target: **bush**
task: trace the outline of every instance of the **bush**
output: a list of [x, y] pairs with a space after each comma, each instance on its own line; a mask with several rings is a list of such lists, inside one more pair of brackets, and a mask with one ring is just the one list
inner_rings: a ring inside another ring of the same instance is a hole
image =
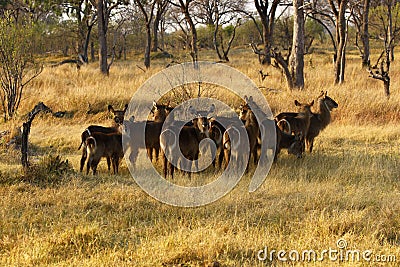
[[62, 160], [60, 156], [47, 155], [41, 159], [38, 163], [31, 166], [25, 172], [21, 180], [42, 186], [49, 185], [55, 185], [61, 183], [66, 178], [70, 175], [75, 173], [70, 163], [66, 160]]

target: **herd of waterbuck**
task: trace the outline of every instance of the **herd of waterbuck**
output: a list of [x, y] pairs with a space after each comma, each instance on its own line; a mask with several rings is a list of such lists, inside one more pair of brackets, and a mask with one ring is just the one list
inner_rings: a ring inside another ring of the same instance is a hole
[[[210, 138], [215, 144], [216, 149], [213, 167], [226, 168], [233, 156], [239, 162], [247, 162], [246, 171], [249, 167], [249, 157], [253, 156], [254, 163], [258, 162], [263, 126], [263, 122], [258, 122], [254, 113], [251, 108], [257, 107], [251, 97], [245, 97], [245, 102], [239, 108], [240, 125], [229, 122], [230, 118], [210, 116], [215, 110], [215, 106], [211, 105], [210, 109], [206, 111], [198, 111], [190, 106], [189, 111], [195, 118], [189, 122], [175, 121], [171, 113], [173, 109], [168, 103], [164, 105], [154, 102], [152, 110], [153, 119], [141, 122], [132, 122], [135, 118], [131, 118], [131, 124], [140, 124], [145, 127], [144, 141], [145, 147], [136, 147], [129, 156], [130, 161], [135, 162], [139, 149], [146, 149], [148, 157], [151, 162], [156, 162], [161, 151], [164, 178], [169, 175], [173, 178], [174, 172], [179, 160], [181, 169], [190, 170], [193, 161], [197, 164], [200, 152], [199, 143], [205, 138]], [[276, 130], [275, 161], [281, 149], [287, 149], [288, 153], [300, 158], [305, 150], [312, 152], [314, 140], [319, 134], [331, 121], [331, 111], [339, 105], [323, 91], [317, 98], [317, 112], [312, 112], [311, 108], [314, 104], [314, 100], [309, 103], [304, 104], [295, 100], [295, 104], [298, 108], [298, 112], [284, 112], [277, 115], [273, 121]], [[80, 163], [80, 171], [82, 172], [86, 161], [86, 174], [91, 170], [96, 174], [97, 165], [104, 156], [107, 160], [108, 172], [112, 164], [114, 174], [118, 174], [118, 167], [124, 155], [122, 141], [122, 128], [127, 126], [124, 122], [124, 115], [129, 105], [122, 110], [116, 110], [109, 104], [108, 109], [114, 116], [113, 127], [107, 127], [91, 125], [81, 133], [81, 142], [79, 149], [83, 146], [82, 155]], [[163, 125], [166, 120], [174, 127], [180, 127], [179, 138], [169, 129], [163, 129]], [[247, 133], [248, 138], [247, 147], [240, 147], [243, 143], [233, 141], [242, 133]], [[181, 158], [175, 158], [172, 149], [176, 147], [177, 143], [179, 144]], [[247, 150], [250, 154], [242, 153]], [[190, 166], [185, 166], [181, 164], [190, 164]]]

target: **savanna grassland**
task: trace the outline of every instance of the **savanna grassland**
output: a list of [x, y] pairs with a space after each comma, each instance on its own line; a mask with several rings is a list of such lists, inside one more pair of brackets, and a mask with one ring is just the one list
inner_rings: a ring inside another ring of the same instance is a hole
[[[81, 69], [66, 65], [56, 68], [47, 67], [25, 92], [17, 120], [0, 124], [0, 130], [11, 129], [14, 134], [24, 117], [38, 101], [42, 101], [54, 111], [66, 111], [64, 118], [56, 118], [44, 113], [34, 120], [30, 136], [30, 160], [33, 165], [31, 172], [22, 173], [19, 151], [2, 147], [0, 161], [0, 266], [307, 266], [386, 266], [390, 263], [377, 263], [375, 255], [397, 256], [397, 267], [400, 261], [400, 115], [400, 67], [398, 59], [391, 64], [391, 99], [385, 98], [382, 82], [371, 79], [361, 67], [359, 55], [348, 54], [345, 83], [339, 86], [333, 85], [333, 74], [330, 54], [315, 53], [306, 57], [306, 88], [302, 91], [288, 91], [280, 71], [272, 67], [263, 69], [270, 74], [263, 82], [258, 79], [259, 64], [256, 57], [247, 49], [232, 50], [230, 66], [236, 68], [251, 78], [261, 89], [274, 113], [285, 111], [295, 111], [294, 100], [309, 101], [317, 97], [323, 89], [340, 105], [332, 114], [332, 122], [316, 140], [313, 153], [297, 160], [283, 151], [271, 170], [264, 184], [254, 193], [247, 192], [251, 176], [246, 175], [234, 190], [215, 203], [200, 208], [182, 208], [165, 205], [150, 197], [137, 186], [123, 162], [119, 176], [108, 174], [104, 159], [99, 166], [99, 176], [85, 175], [78, 172], [81, 152], [77, 150], [81, 132], [90, 124], [111, 125], [111, 117], [106, 108], [109, 103], [122, 109], [139, 86], [169, 63], [169, 59], [153, 60], [151, 69], [145, 73], [135, 65], [142, 65], [139, 56], [125, 62], [115, 62], [108, 77], [100, 76], [96, 62]], [[374, 253], [371, 261], [329, 261], [327, 256], [323, 262], [301, 262], [259, 261], [257, 255], [260, 249], [291, 251], [337, 249], [337, 239], [347, 240], [347, 249], [370, 250]], [[208, 171], [200, 175], [193, 175], [192, 180], [211, 179], [218, 174]], [[201, 51], [200, 58], [213, 60], [215, 56], [210, 52]], [[61, 155], [61, 163], [53, 157]], [[177, 181], [189, 178], [178, 176]], [[66, 158], [70, 164], [61, 164]], [[87, 114], [89, 106], [92, 114]], [[60, 168], [53, 168], [59, 163]]]

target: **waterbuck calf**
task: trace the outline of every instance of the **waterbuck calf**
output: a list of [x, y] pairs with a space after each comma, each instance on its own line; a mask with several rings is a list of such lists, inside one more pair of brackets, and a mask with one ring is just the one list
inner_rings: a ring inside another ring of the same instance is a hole
[[280, 130], [279, 127], [276, 127], [277, 141], [275, 156], [274, 160], [276, 161], [279, 154], [282, 149], [287, 149], [289, 154], [295, 155], [298, 158], [302, 158], [302, 155], [304, 151], [304, 138], [300, 133], [293, 135], [288, 134]]
[[[87, 158], [87, 152], [85, 140], [89, 137], [94, 133], [98, 132], [105, 133], [105, 134], [121, 132], [121, 129], [124, 118], [124, 115], [127, 109], [128, 105], [126, 104], [123, 110], [116, 110], [111, 106], [113, 105], [108, 105], [108, 111], [112, 113], [114, 115], [113, 122], [113, 126], [109, 127], [107, 127], [96, 125], [91, 125], [82, 132], [81, 137], [81, 142], [79, 148], [78, 146], [78, 151], [83, 145], [82, 156], [80, 162], [80, 172], [82, 172]], [[111, 162], [111, 158], [107, 157], [107, 162], [108, 170], [110, 171]]]
[[95, 132], [85, 140], [85, 143], [88, 157], [86, 174], [88, 174], [91, 167], [94, 176], [97, 171], [97, 166], [101, 158], [104, 157], [110, 158], [112, 162], [113, 172], [115, 174], [117, 174], [120, 160], [123, 156], [122, 137], [122, 133], [111, 133], [107, 134], [98, 132]]

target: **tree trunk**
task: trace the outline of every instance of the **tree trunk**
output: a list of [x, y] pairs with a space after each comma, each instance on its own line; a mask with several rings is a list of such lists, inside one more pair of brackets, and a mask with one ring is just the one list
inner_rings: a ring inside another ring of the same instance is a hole
[[89, 62], [88, 58], [88, 54], [90, 38], [91, 32], [93, 25], [93, 24], [89, 25], [88, 24], [87, 32], [83, 48], [83, 58], [85, 63], [87, 63]]
[[160, 19], [159, 14], [158, 16], [159, 11], [157, 9], [157, 13], [154, 20], [153, 27], [153, 45], [151, 51], [156, 52], [158, 51], [158, 31], [161, 17]]
[[344, 82], [345, 68], [345, 63], [346, 57], [345, 53], [346, 45], [346, 21], [345, 12], [348, 4], [348, 0], [342, 0], [339, 7], [339, 11], [336, 17], [336, 33], [337, 51], [335, 57], [335, 84], [340, 84]]
[[304, 0], [296, 0], [293, 2], [294, 10], [294, 18], [293, 39], [292, 50], [291, 55], [289, 60], [290, 64], [291, 74], [294, 83], [294, 87], [300, 89], [304, 88], [304, 49], [305, 45], [304, 28], [304, 12], [302, 7], [304, 4]]
[[214, 48], [216, 52], [219, 59], [219, 60], [223, 60], [223, 57], [219, 49], [218, 39], [217, 41], [219, 27], [218, 26], [218, 22], [215, 26], [214, 24], [213, 40], [213, 42]]
[[392, 9], [393, 5], [392, 0], [389, 0], [387, 5], [388, 13], [388, 28], [387, 37], [386, 39], [388, 40], [389, 44], [390, 61], [394, 61], [394, 46], [392, 41], [391, 41], [394, 37], [393, 28], [393, 24]]
[[264, 50], [264, 56], [260, 59], [261, 61], [259, 62], [263, 65], [271, 65], [271, 57], [270, 53], [271, 47], [270, 36], [268, 26], [269, 22], [268, 21], [268, 16], [267, 18], [266, 16], [265, 21], [262, 22], [263, 28], [263, 39], [264, 47], [263, 52]]
[[126, 62], [127, 58], [127, 47], [126, 49], [127, 44], [127, 40], [126, 35], [123, 35], [123, 58]]
[[151, 28], [150, 24], [147, 23], [146, 26], [146, 44], [144, 58], [144, 64], [147, 70], [148, 69], [150, 68], [150, 59], [151, 41]]
[[194, 23], [193, 20], [190, 15], [189, 10], [189, 5], [188, 2], [185, 6], [181, 6], [181, 8], [185, 16], [185, 19], [186, 21], [189, 25], [191, 33], [191, 40], [190, 42], [191, 50], [190, 54], [192, 58], [192, 60], [195, 64], [198, 60], [198, 56], [197, 37], [197, 31]]
[[99, 64], [101, 73], [108, 75], [109, 73], [107, 59], [107, 46], [106, 31], [107, 31], [106, 27], [105, 8], [104, 10], [103, 0], [99, 0], [97, 1], [98, 23], [99, 47]]
[[369, 35], [369, 30], [368, 26], [369, 22], [369, 16], [370, 0], [364, 0], [363, 11], [363, 16], [362, 35], [361, 37], [363, 45], [362, 64], [363, 67], [368, 67], [370, 64], [370, 56]]
[[94, 43], [92, 40], [91, 45], [91, 62], [95, 62], [95, 52]]

